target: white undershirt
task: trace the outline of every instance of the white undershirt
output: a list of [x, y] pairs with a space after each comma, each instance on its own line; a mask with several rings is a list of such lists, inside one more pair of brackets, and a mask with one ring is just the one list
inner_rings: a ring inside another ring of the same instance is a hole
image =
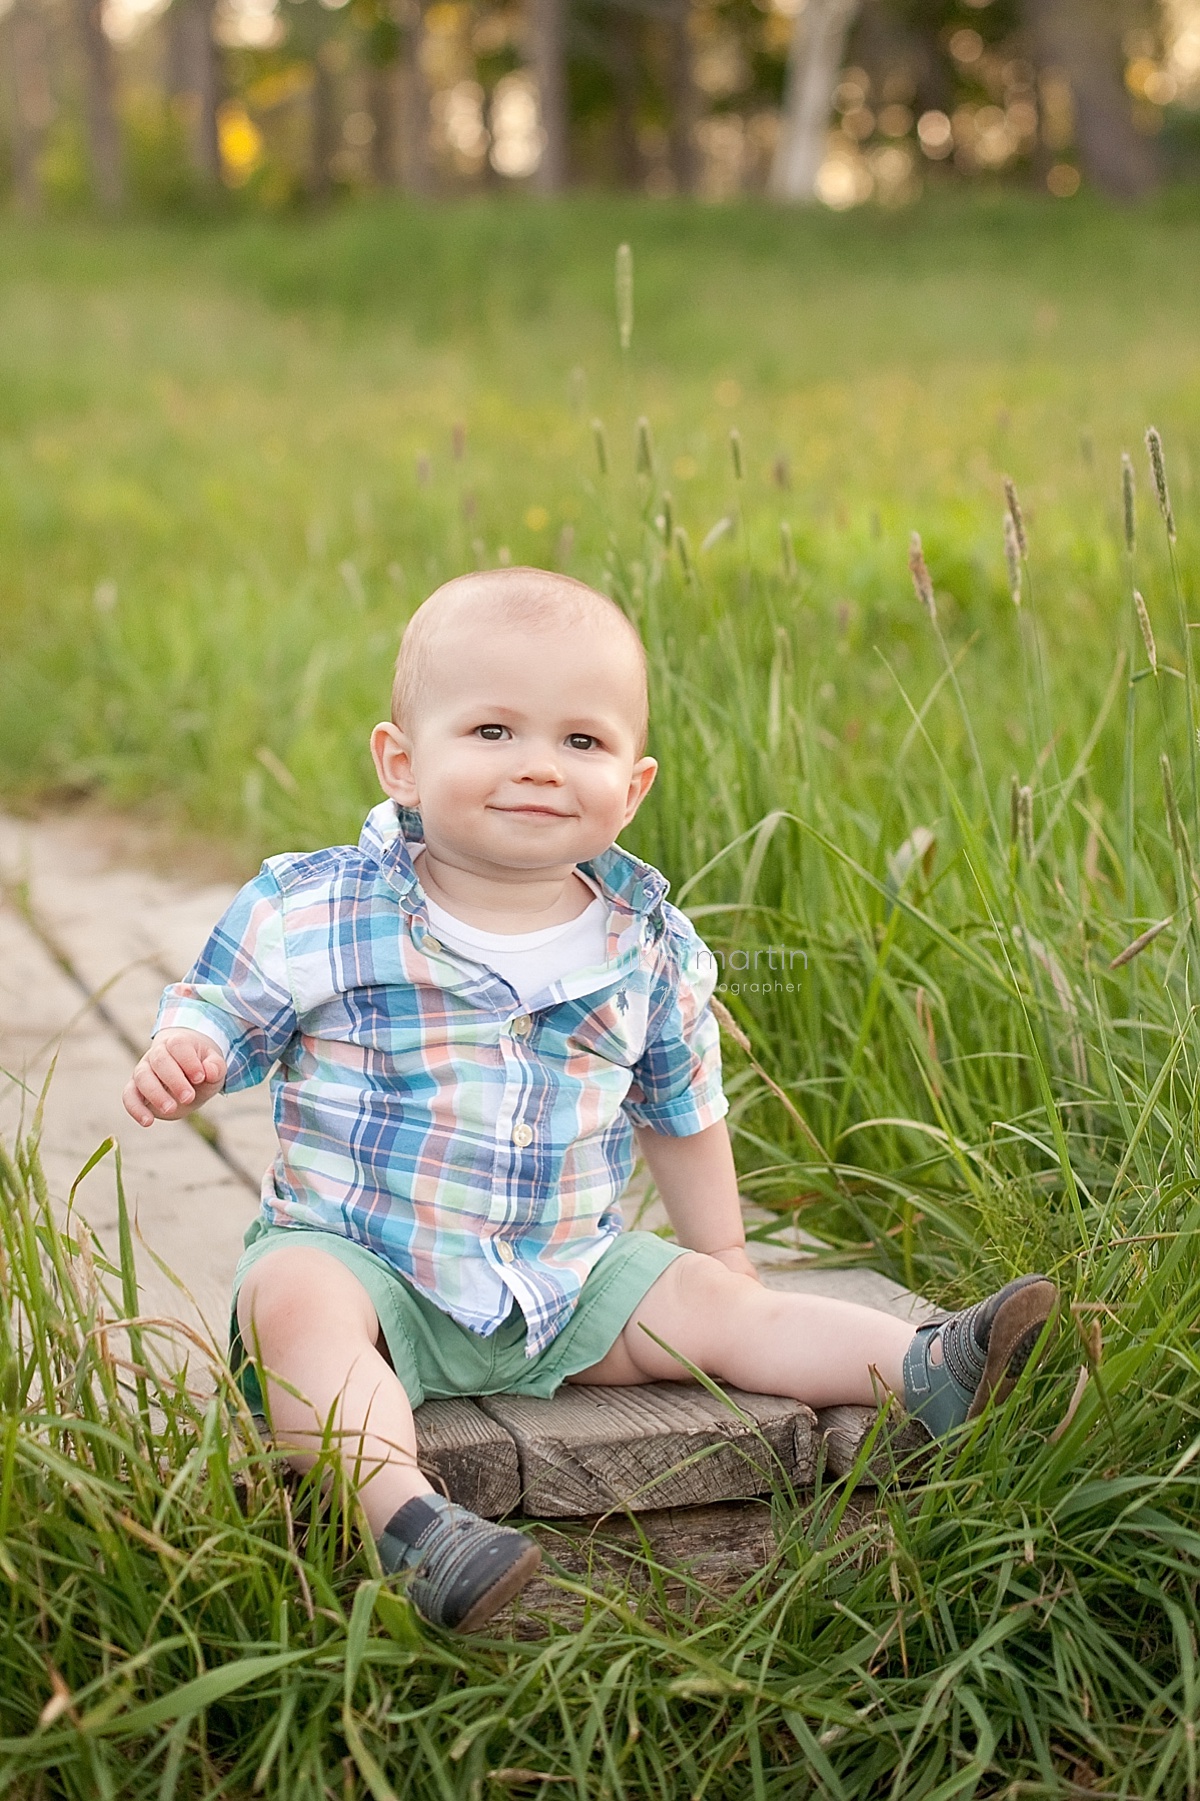
[[[599, 894], [575, 919], [530, 933], [512, 934], [490, 932], [458, 920], [426, 895], [427, 912], [436, 936], [450, 948], [471, 961], [484, 965], [502, 977], [524, 1005], [544, 990], [579, 971], [602, 965], [607, 959], [607, 906]], [[580, 879], [593, 889], [596, 885], [580, 872]]]

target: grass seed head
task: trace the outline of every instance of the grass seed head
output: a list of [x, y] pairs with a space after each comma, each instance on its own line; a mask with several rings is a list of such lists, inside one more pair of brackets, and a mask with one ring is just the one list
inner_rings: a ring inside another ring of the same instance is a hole
[[1161, 435], [1156, 428], [1150, 427], [1144, 435], [1157, 497], [1169, 540], [1173, 544], [1176, 540], [1176, 531], [1167, 483]]
[[740, 482], [744, 479], [744, 471], [741, 438], [738, 430], [734, 427], [729, 434], [730, 451], [736, 480]]
[[1011, 597], [1015, 607], [1020, 607], [1022, 596], [1020, 549], [1014, 517], [1010, 511], [1004, 513], [1003, 530], [1005, 554]]
[[673, 499], [670, 491], [664, 491], [661, 497], [661, 509], [658, 522], [663, 542], [669, 549], [672, 542], [674, 526], [673, 513]]
[[924, 556], [920, 534], [914, 530], [910, 536], [909, 567], [917, 597], [925, 608], [931, 620], [936, 623], [936, 606], [932, 581]]
[[603, 423], [598, 417], [592, 419], [591, 425], [599, 469], [601, 476], [607, 476], [609, 469], [609, 461], [606, 431]]
[[1152, 673], [1157, 677], [1158, 667], [1156, 644], [1147, 608], [1141, 593], [1134, 589], [1133, 598], [1137, 618]]
[[617, 248], [615, 274], [616, 306], [619, 340], [622, 351], [628, 351], [631, 341], [633, 325], [633, 263], [631, 247], [627, 242]]
[[691, 582], [694, 577], [688, 534], [683, 526], [676, 526], [674, 532], [674, 543], [685, 579]]
[[653, 473], [653, 447], [651, 431], [648, 419], [644, 416], [640, 416], [637, 421], [636, 430], [636, 465], [637, 473], [649, 476]]
[[789, 580], [793, 579], [796, 573], [796, 564], [794, 544], [792, 529], [788, 521], [780, 521], [780, 535], [781, 553], [784, 577]]
[[721, 539], [734, 533], [736, 529], [736, 519], [730, 515], [725, 515], [718, 519], [706, 534], [700, 545], [701, 554], [705, 554], [713, 548]]
[[1127, 550], [1132, 555], [1136, 544], [1136, 503], [1135, 480], [1133, 465], [1128, 453], [1123, 452], [1121, 460], [1122, 468], [1122, 484], [1124, 533]]
[[1012, 478], [1005, 476], [1004, 481], [1004, 489], [1008, 511], [1012, 521], [1020, 557], [1028, 558], [1028, 547], [1021, 506]]
[[1018, 789], [1017, 806], [1018, 840], [1026, 861], [1032, 864], [1035, 854], [1035, 846], [1033, 820], [1033, 798], [1031, 785], [1023, 785]]

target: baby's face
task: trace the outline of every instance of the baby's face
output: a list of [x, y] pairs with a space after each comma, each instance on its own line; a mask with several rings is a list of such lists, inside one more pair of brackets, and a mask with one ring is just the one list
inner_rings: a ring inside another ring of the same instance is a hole
[[477, 871], [537, 871], [572, 866], [607, 849], [632, 817], [656, 773], [653, 759], [638, 756], [643, 680], [630, 644], [592, 622], [568, 628], [482, 625], [477, 617], [446, 626], [432, 649], [420, 707], [409, 733], [393, 728], [382, 755], [377, 732], [376, 761], [385, 790], [404, 805], [420, 807], [428, 850]]

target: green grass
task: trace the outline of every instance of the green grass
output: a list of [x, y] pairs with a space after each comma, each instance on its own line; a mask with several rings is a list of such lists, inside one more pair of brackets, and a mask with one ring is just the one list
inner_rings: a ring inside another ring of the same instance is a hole
[[[1003, 1419], [847, 1538], [838, 1491], [781, 1512], [781, 1565], [698, 1624], [669, 1600], [594, 1603], [581, 1633], [467, 1648], [423, 1637], [341, 1546], [345, 1508], [324, 1516], [301, 1494], [294, 1529], [262, 1452], [164, 1378], [143, 1399], [105, 1359], [87, 1275], [38, 1200], [33, 1145], [4, 1177], [11, 1419], [0, 1479], [11, 1615], [0, 1643], [0, 1768], [23, 1794], [323, 1796], [345, 1792], [480, 1799], [507, 1791], [489, 1769], [544, 1770], [547, 1797], [1196, 1795], [1199, 1364], [1197, 1355], [1198, 806], [1190, 650], [1200, 386], [1193, 322], [1200, 235], [1187, 195], [1142, 215], [1009, 199], [842, 220], [614, 203], [345, 213], [311, 226], [255, 225], [195, 234], [10, 229], [0, 248], [0, 779], [13, 805], [94, 792], [222, 841], [236, 858], [352, 835], [373, 795], [364, 734], [383, 707], [398, 624], [438, 578], [506, 551], [606, 583], [640, 622], [650, 653], [659, 784], [632, 834], [726, 958], [779, 944], [807, 960], [793, 991], [743, 991], [724, 995], [754, 1048], [729, 1047], [730, 1089], [746, 1188], [839, 1247], [949, 1301], [1034, 1265], [1053, 1269], [1072, 1301], [1055, 1354]], [[1031, 541], [1021, 610], [1010, 601], [1000, 525], [1004, 472], [1017, 478]], [[611, 253], [624, 236], [634, 244], [638, 321], [626, 363], [614, 344]], [[1149, 422], [1163, 430], [1180, 544], [1171, 555], [1140, 442]], [[919, 527], [937, 588], [937, 628], [915, 599], [905, 563]], [[1136, 554], [1122, 539], [1119, 456], [1133, 452], [1140, 490]], [[37, 1732], [54, 1664], [76, 1710]], [[1129, 597], [1145, 593], [1160, 669], [1151, 674]], [[1052, 1441], [1079, 1366], [1090, 1378], [1070, 1427]], [[1171, 922], [1140, 955], [1112, 969], [1120, 949], [1157, 921]], [[634, 422], [651, 420], [654, 468], [637, 472]], [[691, 554], [664, 542], [665, 489]], [[599, 471], [591, 418], [605, 421], [609, 469]]]

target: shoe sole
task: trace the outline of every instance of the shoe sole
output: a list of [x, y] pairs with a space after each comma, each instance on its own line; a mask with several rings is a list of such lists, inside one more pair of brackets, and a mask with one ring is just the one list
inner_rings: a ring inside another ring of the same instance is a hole
[[1056, 1286], [1046, 1278], [1018, 1290], [1000, 1306], [992, 1323], [984, 1373], [968, 1411], [967, 1419], [976, 1418], [993, 1398], [999, 1403], [1007, 1396], [1025, 1368], [1042, 1332], [1054, 1313], [1058, 1297]]
[[470, 1633], [479, 1629], [512, 1599], [525, 1585], [540, 1566], [542, 1554], [539, 1546], [532, 1543], [521, 1554], [476, 1601], [464, 1617], [453, 1629], [460, 1633]]

